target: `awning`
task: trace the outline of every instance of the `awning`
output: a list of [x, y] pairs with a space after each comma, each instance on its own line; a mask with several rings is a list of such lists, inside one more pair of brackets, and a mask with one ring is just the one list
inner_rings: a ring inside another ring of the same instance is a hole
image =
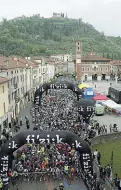
[[121, 107], [121, 105], [118, 104], [111, 100], [107, 100], [107, 101], [102, 102], [102, 104], [108, 107], [114, 109], [112, 108], [117, 109], [119, 110]]
[[102, 94], [100, 94], [92, 98], [95, 100], [108, 100], [110, 99]]
[[89, 85], [84, 83], [77, 86], [81, 89], [90, 87], [89, 86]]

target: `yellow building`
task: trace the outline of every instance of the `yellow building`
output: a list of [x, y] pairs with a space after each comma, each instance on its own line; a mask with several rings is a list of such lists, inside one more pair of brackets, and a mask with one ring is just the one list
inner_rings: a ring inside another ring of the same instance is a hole
[[0, 75], [0, 130], [4, 129], [3, 128], [3, 127], [7, 127], [8, 121], [8, 108], [9, 104], [8, 99], [8, 79], [4, 77], [1, 77]]

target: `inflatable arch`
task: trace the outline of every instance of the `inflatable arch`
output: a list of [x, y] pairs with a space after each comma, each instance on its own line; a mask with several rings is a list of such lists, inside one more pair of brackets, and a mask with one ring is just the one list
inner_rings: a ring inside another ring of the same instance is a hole
[[35, 91], [34, 103], [37, 105], [40, 105], [41, 101], [41, 98], [43, 93], [48, 91], [48, 89], [69, 89], [73, 91], [73, 92], [77, 94], [77, 100], [81, 99], [83, 97], [83, 93], [82, 90], [80, 90], [78, 86], [70, 82], [64, 82], [58, 83], [60, 82], [56, 82], [54, 83], [46, 83], [41, 86], [40, 87], [40, 88]]
[[90, 119], [90, 117], [92, 117], [95, 111], [95, 104], [94, 100], [84, 99], [82, 99], [78, 101], [76, 105], [77, 109], [78, 109], [78, 113], [81, 115], [84, 122], [89, 123]]
[[25, 144], [29, 143], [42, 144], [46, 142], [49, 143], [54, 143], [52, 142], [59, 143], [68, 143], [70, 146], [75, 148], [80, 154], [80, 163], [83, 171], [90, 172], [88, 173], [93, 173], [92, 157], [91, 150], [90, 146], [83, 140], [72, 132], [64, 131], [54, 131], [52, 132], [26, 132], [20, 133], [15, 136], [7, 143], [3, 146], [0, 152], [0, 169], [1, 173], [5, 173], [10, 169], [12, 169], [12, 162], [14, 158], [13, 157], [13, 152]]

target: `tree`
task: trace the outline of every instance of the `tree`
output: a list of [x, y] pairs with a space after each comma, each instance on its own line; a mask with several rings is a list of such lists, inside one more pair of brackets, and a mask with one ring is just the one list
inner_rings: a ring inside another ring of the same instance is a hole
[[[0, 25], [0, 54], [9, 55], [18, 55], [22, 56], [29, 55], [33, 56], [34, 55], [38, 55], [42, 53], [43, 55], [52, 54], [63, 54], [73, 48], [75, 53], [75, 40], [81, 40], [83, 44], [83, 55], [87, 54], [90, 50], [90, 46], [94, 49], [96, 54], [101, 54], [101, 52], [105, 52], [106, 57], [108, 53], [111, 58], [112, 52], [114, 58], [121, 59], [121, 55], [120, 51], [121, 47], [121, 39], [116, 38], [112, 37], [108, 38], [103, 38], [104, 34], [97, 31], [92, 25], [84, 23], [81, 18], [79, 19], [68, 19], [48, 18], [44, 18], [36, 15], [29, 17], [22, 17], [20, 20], [14, 19], [10, 21], [5, 19], [3, 21]], [[63, 18], [65, 17], [64, 13], [60, 13]], [[119, 50], [118, 48], [119, 45]]]
[[107, 58], [110, 58], [110, 55], [108, 51], [107, 56]]
[[114, 56], [112, 52], [112, 61], [114, 58]]

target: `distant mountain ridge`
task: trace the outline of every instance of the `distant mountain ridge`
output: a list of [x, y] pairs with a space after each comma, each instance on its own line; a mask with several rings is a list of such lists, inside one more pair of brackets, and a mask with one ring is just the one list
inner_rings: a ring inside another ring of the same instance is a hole
[[102, 32], [97, 31], [93, 26], [88, 23], [84, 23], [81, 19], [57, 18], [42, 18], [39, 14], [31, 17], [27, 17], [23, 16], [7, 21], [5, 18], [0, 25], [0, 54], [5, 56], [14, 55], [27, 56], [48, 55], [66, 53], [70, 53], [75, 54], [75, 40], [81, 40], [82, 42], [83, 54], [85, 55], [93, 50], [96, 54], [101, 55], [108, 58], [115, 59], [121, 59], [121, 37], [108, 37]]

